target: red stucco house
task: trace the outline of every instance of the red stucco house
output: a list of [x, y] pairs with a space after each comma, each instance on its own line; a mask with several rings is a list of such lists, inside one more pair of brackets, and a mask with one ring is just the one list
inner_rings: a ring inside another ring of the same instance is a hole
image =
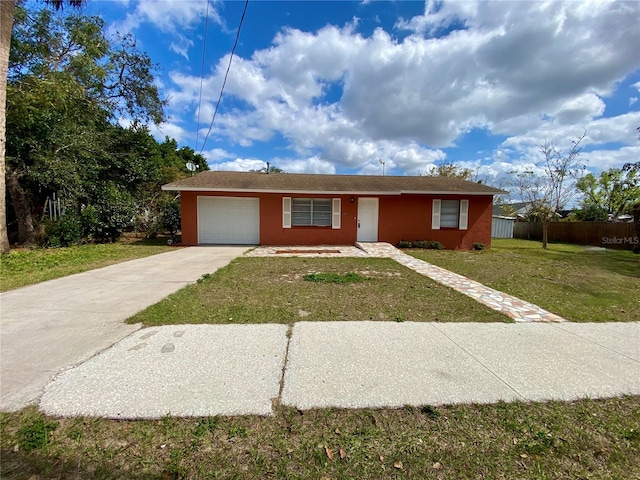
[[182, 243], [186, 245], [220, 244], [303, 245], [351, 245], [356, 242], [381, 241], [397, 244], [401, 240], [438, 240], [448, 249], [470, 249], [475, 241], [490, 246], [493, 196], [504, 192], [495, 188], [455, 178], [437, 177], [332, 175], [205, 171], [192, 177], [164, 185], [163, 190], [180, 192], [182, 221]]

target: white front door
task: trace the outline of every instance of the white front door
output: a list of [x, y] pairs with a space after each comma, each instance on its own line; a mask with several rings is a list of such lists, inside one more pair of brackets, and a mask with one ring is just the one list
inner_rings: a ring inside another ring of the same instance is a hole
[[358, 198], [358, 212], [357, 225], [358, 229], [357, 234], [357, 241], [366, 242], [376, 242], [378, 239], [378, 218], [379, 198]]

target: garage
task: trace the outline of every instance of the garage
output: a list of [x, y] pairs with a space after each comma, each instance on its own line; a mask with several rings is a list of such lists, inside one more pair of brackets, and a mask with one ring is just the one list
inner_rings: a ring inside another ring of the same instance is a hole
[[242, 244], [257, 245], [260, 241], [259, 234], [260, 222], [258, 198], [236, 197], [217, 197], [198, 196], [198, 244]]

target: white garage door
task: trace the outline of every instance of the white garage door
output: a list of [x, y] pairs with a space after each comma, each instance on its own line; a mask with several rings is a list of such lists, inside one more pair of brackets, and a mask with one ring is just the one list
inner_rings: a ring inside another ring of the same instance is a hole
[[198, 243], [203, 244], [259, 244], [259, 199], [242, 197], [198, 197]]

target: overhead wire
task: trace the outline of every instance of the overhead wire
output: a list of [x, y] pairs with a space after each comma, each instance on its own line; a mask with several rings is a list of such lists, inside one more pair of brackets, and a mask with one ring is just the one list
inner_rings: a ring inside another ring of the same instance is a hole
[[238, 27], [234, 44], [230, 54], [229, 61], [216, 105], [208, 131], [203, 142], [202, 148], [200, 149], [199, 153], [202, 154], [208, 138], [211, 132], [219, 107], [227, 80], [234, 54], [238, 43], [241, 30], [244, 20], [248, 6], [249, 0], [245, 0], [245, 3], [243, 11]]
[[198, 146], [199, 135], [200, 121], [200, 114], [202, 99], [203, 81], [205, 64], [208, 26], [209, 10], [209, 0], [206, 0], [206, 10], [204, 31], [203, 42], [203, 47], [201, 65], [201, 71], [199, 92], [199, 96], [197, 114], [197, 124], [195, 146], [194, 150], [197, 150]]

